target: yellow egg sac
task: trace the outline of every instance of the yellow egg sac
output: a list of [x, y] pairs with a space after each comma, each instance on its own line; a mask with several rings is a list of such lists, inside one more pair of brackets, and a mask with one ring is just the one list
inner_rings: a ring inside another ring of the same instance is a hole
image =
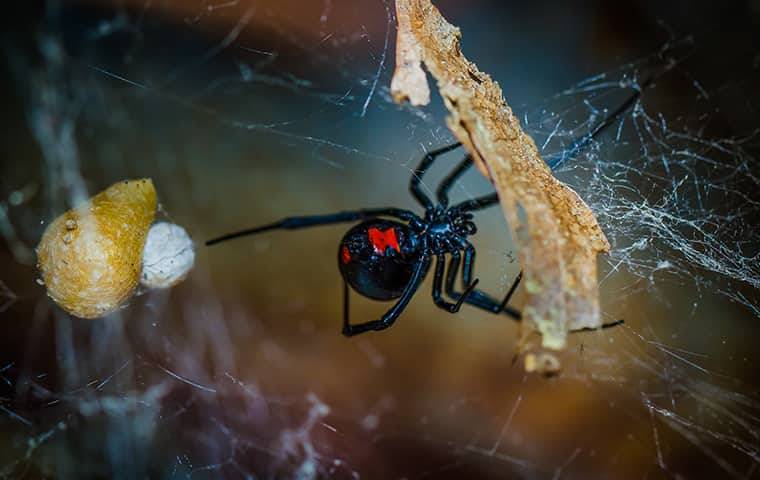
[[118, 182], [94, 196], [85, 203], [66, 212], [57, 218], [47, 227], [37, 248], [38, 265], [49, 297], [65, 310], [75, 316], [88, 319], [101, 317], [115, 310], [131, 296], [140, 278], [143, 251], [148, 231], [154, 219], [157, 202], [155, 189], [150, 178]]

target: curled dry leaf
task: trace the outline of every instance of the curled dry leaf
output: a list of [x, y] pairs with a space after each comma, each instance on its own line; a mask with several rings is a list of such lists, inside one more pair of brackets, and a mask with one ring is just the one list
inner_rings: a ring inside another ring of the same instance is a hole
[[609, 244], [592, 211], [574, 191], [556, 179], [542, 159], [532, 138], [523, 131], [517, 119], [504, 99], [499, 85], [465, 58], [460, 49], [460, 30], [447, 22], [429, 0], [396, 0], [398, 27], [396, 68], [390, 87], [397, 102], [408, 100], [415, 106], [429, 103], [429, 91], [421, 61], [437, 82], [440, 93], [450, 113], [446, 123], [473, 157], [480, 170], [495, 186], [513, 238], [518, 248], [527, 298], [522, 322], [542, 333], [542, 347], [556, 349], [564, 348], [568, 331], [600, 327], [596, 264], [597, 253], [609, 251]]

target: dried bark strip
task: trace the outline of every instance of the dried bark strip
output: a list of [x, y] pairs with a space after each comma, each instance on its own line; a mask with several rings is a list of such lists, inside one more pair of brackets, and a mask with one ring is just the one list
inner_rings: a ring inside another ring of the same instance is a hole
[[430, 97], [422, 62], [437, 81], [439, 90], [450, 113], [446, 124], [472, 155], [479, 169], [494, 183], [513, 238], [518, 248], [528, 298], [523, 315], [523, 323], [541, 332], [543, 348], [563, 349], [568, 331], [586, 328], [596, 328], [601, 325], [598, 297], [596, 259], [598, 253], [608, 251], [610, 246], [592, 211], [572, 189], [557, 180], [541, 157], [532, 138], [523, 131], [517, 119], [504, 99], [499, 85], [464, 57], [460, 49], [460, 30], [447, 22], [429, 0], [396, 0], [398, 25], [397, 62], [391, 85], [396, 102], [408, 100], [414, 105], [428, 104]]

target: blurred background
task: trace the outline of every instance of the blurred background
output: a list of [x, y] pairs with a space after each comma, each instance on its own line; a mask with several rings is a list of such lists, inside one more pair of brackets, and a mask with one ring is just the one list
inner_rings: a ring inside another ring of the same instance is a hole
[[[348, 225], [269, 234], [206, 248], [206, 238], [291, 216], [376, 206], [417, 208], [406, 191], [411, 171], [425, 152], [451, 142], [440, 98], [421, 110], [393, 104], [388, 93], [395, 52], [394, 4], [389, 0], [128, 0], [30, 2], [8, 15], [1, 39], [4, 101], [0, 123], [0, 478], [760, 478], [760, 399], [758, 372], [760, 170], [757, 159], [759, 136], [760, 2], [568, 2], [435, 1], [445, 18], [462, 29], [464, 54], [500, 82], [507, 100], [546, 156], [559, 154], [634, 92], [641, 80], [668, 68], [629, 113], [556, 172], [593, 207], [614, 248], [599, 260], [601, 301], [605, 320], [626, 319], [623, 327], [572, 335], [558, 376], [550, 379], [524, 373], [518, 349], [519, 325], [465, 306], [454, 316], [434, 307], [428, 281], [393, 328], [348, 339], [341, 335], [342, 284], [336, 263], [337, 246]], [[188, 280], [169, 291], [142, 291], [117, 313], [96, 322], [74, 318], [54, 306], [37, 280], [34, 249], [47, 223], [72, 206], [80, 190], [92, 195], [120, 179], [152, 177], [160, 199], [159, 218], [182, 224], [196, 241], [197, 263]], [[497, 207], [478, 214], [476, 274], [485, 290], [500, 298], [520, 270], [502, 214]], [[453, 191], [462, 200], [492, 191], [487, 181], [472, 172]], [[352, 296], [353, 321], [377, 318], [389, 305]], [[424, 181], [431, 190], [463, 153], [447, 155]], [[521, 308], [521, 290], [512, 305]]]

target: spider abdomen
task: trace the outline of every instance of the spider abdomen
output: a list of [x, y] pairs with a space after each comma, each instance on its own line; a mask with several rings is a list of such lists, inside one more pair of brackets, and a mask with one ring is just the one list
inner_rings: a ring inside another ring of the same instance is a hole
[[400, 297], [411, 279], [417, 259], [416, 238], [405, 224], [388, 220], [372, 219], [355, 226], [346, 233], [341, 242], [338, 253], [339, 268], [344, 279], [358, 293], [369, 298], [379, 300], [390, 300]]

